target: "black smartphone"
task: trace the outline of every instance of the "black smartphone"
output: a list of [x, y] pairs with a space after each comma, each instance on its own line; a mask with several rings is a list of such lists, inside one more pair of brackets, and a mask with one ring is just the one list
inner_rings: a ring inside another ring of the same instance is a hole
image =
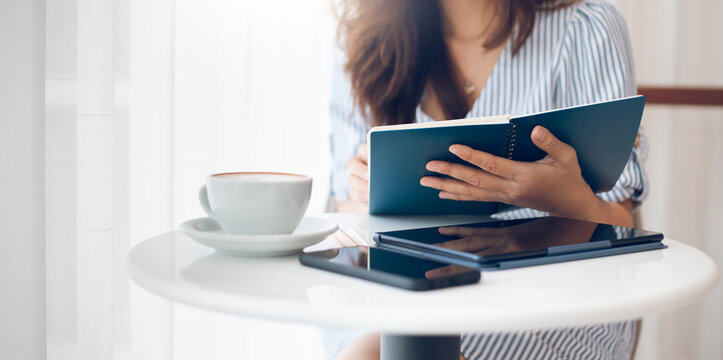
[[299, 254], [299, 261], [304, 265], [376, 282], [405, 289], [419, 291], [476, 283], [480, 280], [480, 272], [476, 269], [448, 263], [443, 263], [410, 256], [401, 252], [375, 247], [357, 246]]

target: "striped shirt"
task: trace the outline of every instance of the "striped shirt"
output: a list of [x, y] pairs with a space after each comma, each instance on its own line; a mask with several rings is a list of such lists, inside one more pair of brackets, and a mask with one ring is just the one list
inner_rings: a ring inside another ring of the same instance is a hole
[[[476, 117], [506, 114], [514, 116], [625, 97], [634, 95], [636, 90], [628, 33], [624, 20], [613, 6], [602, 0], [584, 0], [564, 9], [538, 13], [532, 34], [514, 58], [511, 52], [511, 41], [508, 41], [485, 85], [466, 117]], [[630, 357], [635, 330], [634, 321], [551, 330], [508, 333], [462, 334], [462, 353], [469, 359], [498, 359], [531, 358], [556, 359], [588, 358], [593, 359], [618, 359]], [[340, 71], [336, 74], [331, 108], [332, 128], [331, 144], [332, 156], [331, 192], [338, 201], [349, 197], [348, 172], [345, 167], [346, 162], [355, 155], [357, 147], [365, 141], [370, 122], [354, 109], [348, 78]], [[639, 140], [613, 190], [597, 194], [606, 201], [617, 202], [631, 199], [637, 207], [647, 194], [645, 170], [642, 165], [647, 157], [648, 143], [641, 129]], [[496, 215], [505, 219], [545, 215], [545, 213], [530, 209], [519, 209]], [[416, 122], [434, 121], [417, 106]]]

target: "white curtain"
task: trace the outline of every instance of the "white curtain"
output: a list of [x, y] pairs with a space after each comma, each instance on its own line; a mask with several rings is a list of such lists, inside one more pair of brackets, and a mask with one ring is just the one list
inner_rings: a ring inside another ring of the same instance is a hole
[[[328, 139], [329, 125], [327, 106], [331, 80], [334, 23], [327, 1], [285, 1], [262, 2], [227, 0], [193, 1], [171, 0], [135, 1], [123, 2], [128, 16], [118, 13], [117, 19], [129, 19], [126, 32], [120, 35], [127, 47], [128, 67], [117, 73], [128, 83], [121, 97], [127, 95], [126, 142], [121, 149], [127, 156], [127, 197], [118, 201], [127, 201], [130, 247], [146, 238], [175, 228], [182, 221], [203, 215], [197, 200], [198, 188], [209, 173], [228, 171], [282, 171], [308, 174], [315, 177], [310, 212], [322, 212], [328, 191], [329, 147]], [[136, 358], [160, 359], [321, 358], [322, 351], [317, 330], [313, 327], [238, 318], [165, 302], [137, 287], [125, 285], [131, 320], [115, 329], [131, 341], [123, 353]]]
[[[0, 359], [132, 359], [321, 358], [318, 334], [313, 327], [239, 318], [170, 303], [131, 284], [124, 270], [125, 253], [134, 245], [148, 237], [175, 229], [181, 221], [202, 215], [195, 195], [206, 174], [232, 170], [282, 170], [313, 175], [314, 189], [310, 212], [322, 212], [328, 189], [328, 101], [334, 46], [334, 21], [327, 1], [167, 0], [0, 0], [0, 287]], [[651, 196], [643, 208], [644, 225], [702, 249], [723, 265], [723, 247], [717, 226], [723, 216], [723, 144], [723, 109], [647, 108], [644, 120], [652, 148], [648, 169], [651, 180]], [[715, 35], [723, 32], [719, 20], [723, 4], [715, 0], [616, 0], [630, 26], [639, 84], [723, 86], [723, 49]], [[703, 302], [672, 313], [645, 319], [639, 359], [723, 359], [723, 292], [720, 285]]]
[[44, 133], [44, 86], [45, 43], [44, 24], [45, 10], [42, 3], [34, 4], [2, 1], [0, 5], [0, 170], [0, 250], [0, 359], [29, 359], [42, 358], [45, 354], [46, 308], [45, 264]]
[[131, 284], [123, 267], [127, 250], [145, 238], [175, 229], [183, 220], [202, 215], [195, 196], [206, 175], [217, 171], [272, 170], [304, 173], [315, 177], [310, 212], [322, 212], [328, 192], [328, 103], [333, 45], [333, 21], [327, 1], [295, 2], [132, 0], [2, 1], [0, 5], [0, 206], [0, 359], [107, 359], [284, 358], [321, 358], [318, 333], [314, 327], [243, 319], [175, 305]]

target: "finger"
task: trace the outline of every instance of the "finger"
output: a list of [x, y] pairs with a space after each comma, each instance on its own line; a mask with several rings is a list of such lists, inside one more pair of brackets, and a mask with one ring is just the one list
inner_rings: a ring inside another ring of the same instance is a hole
[[468, 228], [456, 226], [448, 226], [446, 227], [440, 227], [439, 226], [438, 231], [441, 235], [450, 236], [466, 236], [461, 234], [468, 232], [464, 229], [468, 229]]
[[443, 191], [439, 195], [441, 198], [466, 201], [501, 201], [502, 197], [500, 193], [482, 188], [473, 186], [464, 182], [454, 179], [446, 179], [430, 176], [426, 176], [420, 179], [420, 185], [433, 188]]
[[472, 185], [496, 191], [502, 190], [506, 184], [504, 179], [496, 175], [490, 174], [468, 166], [441, 161], [429, 161], [426, 166], [427, 170], [447, 175]]
[[368, 166], [358, 158], [356, 157], [349, 160], [346, 165], [347, 170], [352, 174], [364, 179], [368, 179]]
[[478, 252], [479, 255], [485, 255], [501, 253], [518, 251], [523, 250], [519, 247], [513, 246], [509, 243], [505, 242], [502, 242]]
[[449, 226], [447, 227], [440, 227], [438, 230], [440, 234], [448, 236], [455, 236], [464, 237], [476, 235], [476, 236], [493, 234], [500, 231], [498, 228], [480, 227]]
[[353, 174], [349, 176], [349, 180], [350, 188], [355, 189], [362, 192], [368, 192], [368, 188], [369, 184], [368, 181], [357, 176]]
[[368, 150], [367, 143], [361, 143], [357, 149], [357, 154], [356, 156], [362, 160], [366, 165], [368, 162]]
[[425, 278], [431, 280], [443, 277], [448, 275], [453, 270], [449, 269], [449, 266], [448, 266], [444, 266], [446, 267], [442, 267], [426, 271], [425, 274]]
[[489, 173], [505, 178], [513, 178], [517, 171], [516, 162], [511, 160], [496, 156], [482, 151], [476, 150], [467, 146], [458, 144], [455, 144], [449, 147], [449, 151], [456, 155], [461, 159], [466, 161], [476, 166]]
[[465, 194], [454, 193], [445, 191], [442, 191], [438, 194], [439, 198], [443, 199], [461, 201], [482, 201], [505, 202], [509, 202], [509, 200], [505, 200], [507, 196], [498, 192], [478, 188], [475, 192], [479, 193], [483, 192], [487, 195], [482, 195], [478, 194], [474, 196], [472, 196]]
[[350, 189], [350, 198], [353, 200], [367, 204], [369, 200], [368, 193], [364, 191], [362, 191], [355, 189]]
[[439, 198], [444, 199], [460, 201], [479, 201], [474, 198], [470, 196], [461, 194], [457, 194], [444, 191], [442, 191], [438, 194]]
[[577, 159], [574, 148], [556, 138], [550, 131], [543, 127], [538, 125], [533, 130], [531, 134], [531, 139], [535, 145], [544, 151], [553, 158], [559, 160], [568, 160]]
[[497, 243], [493, 240], [482, 237], [478, 237], [474, 236], [472, 237], [465, 237], [460, 239], [454, 240], [438, 243], [432, 245], [447, 249], [470, 252], [475, 252], [488, 249]]
[[456, 265], [450, 265], [430, 270], [425, 273], [425, 277], [431, 280], [451, 275], [464, 272], [469, 272], [470, 270], [469, 268]]

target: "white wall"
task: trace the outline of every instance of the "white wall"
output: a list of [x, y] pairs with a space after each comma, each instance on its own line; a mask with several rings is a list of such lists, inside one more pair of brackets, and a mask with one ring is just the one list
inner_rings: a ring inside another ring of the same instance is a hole
[[[719, 266], [723, 266], [723, 239], [720, 235], [720, 224], [723, 217], [723, 107], [675, 107], [647, 106], [643, 122], [650, 140], [651, 150], [647, 168], [651, 186], [650, 196], [642, 208], [644, 227], [662, 231], [668, 237], [697, 247], [713, 258]], [[614, 1], [626, 17], [630, 31], [639, 84], [670, 86], [723, 86], [723, 43], [719, 37], [723, 32], [723, 2], [716, 0], [618, 0]], [[718, 287], [701, 302], [670, 313], [644, 319], [638, 359], [723, 359], [723, 285], [719, 282]]]

